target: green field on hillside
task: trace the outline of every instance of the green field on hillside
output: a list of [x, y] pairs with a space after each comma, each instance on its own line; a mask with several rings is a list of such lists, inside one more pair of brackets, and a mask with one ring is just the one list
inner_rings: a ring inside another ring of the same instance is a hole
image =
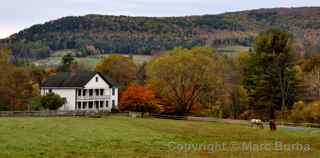
[[[208, 122], [167, 120], [147, 118], [141, 119], [135, 119], [124, 116], [110, 116], [103, 118], [33, 118], [29, 117], [21, 118], [0, 118], [0, 157], [13, 158], [40, 157], [60, 157], [75, 158], [104, 157], [165, 158], [192, 157], [190, 158], [207, 157], [235, 157], [246, 158], [250, 157], [287, 158], [318, 158], [320, 154], [320, 130], [291, 130], [282, 128], [275, 132], [271, 132], [267, 129], [262, 130], [243, 125], [227, 124]], [[244, 143], [250, 145], [269, 144], [273, 144], [277, 143], [285, 145], [300, 144], [309, 146], [310, 151], [302, 149], [289, 150], [271, 147], [271, 151], [263, 148], [252, 148], [251, 151], [235, 145], [239, 145]]]
[[[76, 53], [76, 50], [68, 49], [70, 50], [65, 50], [57, 51], [51, 56], [48, 58], [34, 61], [33, 63], [38, 66], [49, 68], [51, 67], [55, 67], [59, 65], [63, 56], [69, 53], [74, 54]], [[110, 54], [105, 54], [101, 55], [84, 57], [75, 57], [75, 61], [81, 65], [90, 69], [94, 69], [96, 65], [102, 58], [102, 57], [106, 57]], [[216, 51], [217, 53], [222, 54], [229, 55], [233, 55], [239, 52], [247, 52], [249, 49], [249, 47], [237, 46], [228, 46], [230, 47], [225, 47], [217, 48]], [[149, 61], [151, 60], [153, 56], [149, 55], [133, 55], [132, 57], [134, 62], [139, 65]], [[129, 56], [124, 54], [123, 54], [125, 56]]]
[[[37, 60], [33, 62], [36, 66], [47, 67], [45, 68], [55, 67], [59, 65], [63, 56], [69, 53], [74, 54], [75, 52], [75, 50], [60, 50], [62, 51], [57, 51], [50, 57], [45, 59]], [[79, 57], [75, 57], [75, 61], [79, 64], [90, 69], [94, 69], [97, 63], [104, 57], [110, 56], [108, 55], [110, 54], [105, 54], [103, 55], [98, 56]], [[133, 55], [132, 57], [134, 62], [139, 65], [150, 60], [151, 60], [152, 56], [148, 55]], [[127, 56], [129, 55], [125, 55], [123, 56]]]

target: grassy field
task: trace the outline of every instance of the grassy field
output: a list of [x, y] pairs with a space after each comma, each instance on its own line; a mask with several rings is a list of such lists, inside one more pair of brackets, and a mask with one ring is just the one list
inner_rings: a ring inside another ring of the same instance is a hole
[[251, 47], [237, 46], [230, 46], [226, 47], [218, 48], [216, 50], [217, 53], [221, 53], [229, 55], [231, 55], [241, 52], [248, 52], [250, 48]]
[[[47, 67], [55, 67], [59, 65], [63, 56], [69, 53], [74, 54], [75, 54], [76, 50], [71, 50], [73, 49], [67, 50], [62, 50], [54, 52], [49, 58], [34, 61], [33, 63], [38, 66]], [[102, 58], [101, 56], [86, 56], [88, 57], [75, 57], [75, 61], [84, 66], [90, 69], [94, 69], [96, 65]], [[220, 54], [231, 55], [235, 54], [239, 52], [246, 52], [250, 49], [248, 47], [238, 46], [230, 46], [228, 47], [218, 48], [217, 47], [216, 52]], [[133, 55], [133, 60], [136, 64], [140, 65], [151, 60], [153, 56], [149, 55]], [[108, 55], [109, 54], [107, 54], [101, 55], [107, 57]], [[129, 56], [124, 54], [123, 54], [125, 56]]]
[[[56, 51], [53, 55], [48, 58], [34, 61], [33, 63], [37, 65], [37, 66], [48, 67], [55, 67], [59, 65], [63, 56], [69, 53], [74, 54], [75, 52], [75, 50], [63, 50], [59, 51]], [[110, 55], [109, 54], [105, 54], [101, 56], [95, 56], [79, 57], [75, 57], [75, 61], [81, 65], [82, 65], [90, 69], [94, 69], [96, 65], [102, 58], [102, 57], [106, 57]], [[150, 59], [151, 61], [152, 56], [148, 55], [133, 55], [132, 57], [134, 62], [139, 65], [149, 61]], [[122, 55], [127, 56], [129, 55], [124, 55], [124, 54]]]
[[[134, 119], [123, 116], [111, 116], [104, 118], [0, 118], [0, 157], [24, 158], [27, 157], [81, 157], [85, 158], [92, 157], [116, 157], [153, 158], [190, 157], [194, 158], [203, 157], [238, 157], [248, 158], [253, 157], [295, 158], [300, 157], [309, 158], [318, 158], [320, 154], [320, 132], [315, 130], [294, 131], [290, 131], [286, 129], [281, 129], [276, 132], [271, 132], [267, 129], [261, 130], [252, 128], [242, 125], [226, 124], [205, 122], [187, 121], [164, 120], [147, 118], [143, 119]], [[240, 143], [265, 144], [272, 144], [278, 141], [285, 144], [294, 144], [298, 143], [310, 145], [310, 151], [279, 151], [275, 149], [261, 151], [257, 150], [248, 151], [233, 145]], [[190, 148], [188, 144], [204, 144], [196, 148]], [[224, 148], [220, 145], [224, 143]]]

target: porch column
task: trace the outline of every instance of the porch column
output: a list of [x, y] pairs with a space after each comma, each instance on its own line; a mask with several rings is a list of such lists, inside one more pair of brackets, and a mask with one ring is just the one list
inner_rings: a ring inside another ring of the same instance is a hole
[[81, 111], [82, 110], [83, 102], [82, 100], [80, 103], [80, 109], [77, 110]]

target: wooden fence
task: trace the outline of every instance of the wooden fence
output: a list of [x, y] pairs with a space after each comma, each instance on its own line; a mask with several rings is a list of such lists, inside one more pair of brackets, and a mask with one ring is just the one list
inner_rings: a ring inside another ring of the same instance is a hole
[[[73, 117], [77, 116], [82, 117], [101, 117], [110, 115], [110, 111], [0, 111], [0, 117]], [[226, 123], [241, 124], [250, 124], [250, 122], [245, 120], [220, 119], [219, 118], [207, 117], [203, 117], [181, 116], [169, 115], [151, 114], [147, 114], [146, 112], [146, 117], [150, 116], [156, 118], [164, 119], [185, 120], [199, 121], [214, 122]], [[294, 123], [282, 122], [278, 122], [277, 125], [294, 126], [307, 127], [320, 128], [320, 124], [312, 123]], [[134, 114], [137, 118], [136, 113], [133, 114], [129, 112], [123, 112], [119, 114], [124, 114], [124, 115], [133, 117]]]
[[[252, 123], [248, 120], [240, 120], [228, 119], [224, 119], [212, 117], [205, 117], [187, 116], [168, 115], [156, 114], [145, 114], [145, 117], [149, 117], [148, 116], [155, 118], [165, 119], [182, 120], [199, 121], [210, 122], [229, 123], [234, 124], [249, 125]], [[287, 126], [296, 127], [305, 127], [320, 128], [320, 124], [318, 123], [293, 123], [281, 121], [280, 121], [276, 123], [278, 124], [277, 125]], [[129, 112], [125, 114], [131, 116], [129, 117], [134, 117], [134, 118], [138, 116], [139, 112]], [[264, 122], [265, 126], [269, 126], [268, 122]]]
[[70, 117], [75, 116], [92, 117], [100, 117], [109, 115], [110, 112], [108, 111], [0, 111], [0, 117]]
[[284, 123], [279, 123], [279, 125], [289, 126], [298, 127], [307, 127], [316, 128], [320, 128], [320, 124], [318, 123], [294, 123], [282, 122]]
[[157, 118], [163, 119], [167, 119], [182, 120], [187, 120], [187, 117], [183, 116], [170, 115], [166, 115], [154, 114], [150, 114], [150, 116]]

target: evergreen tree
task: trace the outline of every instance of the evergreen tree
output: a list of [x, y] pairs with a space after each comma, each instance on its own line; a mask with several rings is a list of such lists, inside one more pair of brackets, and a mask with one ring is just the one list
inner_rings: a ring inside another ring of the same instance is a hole
[[263, 32], [257, 37], [253, 47], [254, 51], [247, 63], [247, 72], [244, 82], [245, 85], [248, 90], [250, 97], [250, 105], [252, 105], [252, 109], [258, 112], [264, 113], [268, 112], [270, 118], [275, 118], [275, 111], [291, 107], [298, 95], [298, 83], [296, 71], [295, 72], [293, 61], [293, 52], [291, 49], [292, 36], [286, 32], [278, 29], [270, 29], [270, 30]]
[[72, 65], [75, 64], [74, 60], [74, 56], [73, 58], [72, 54], [68, 53], [69, 54], [64, 55], [61, 60], [61, 64], [62, 63], [57, 69], [57, 71], [62, 72], [66, 72], [70, 71]]

